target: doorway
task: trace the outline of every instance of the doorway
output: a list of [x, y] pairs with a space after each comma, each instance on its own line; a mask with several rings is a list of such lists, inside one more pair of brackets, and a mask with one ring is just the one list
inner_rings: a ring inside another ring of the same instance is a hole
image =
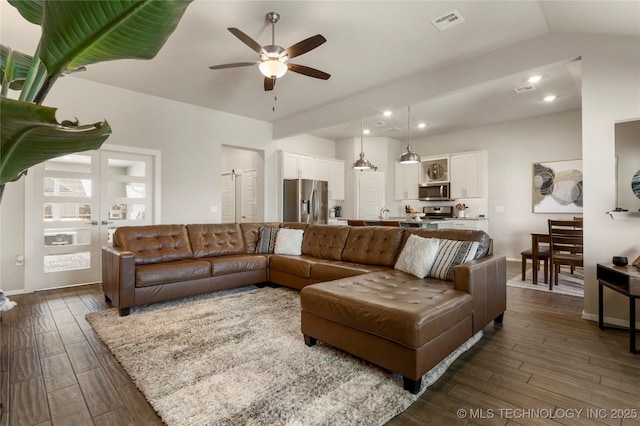
[[379, 219], [380, 210], [385, 205], [385, 187], [384, 172], [373, 171], [357, 172], [357, 219], [364, 219], [375, 220]]
[[25, 222], [30, 225], [25, 232], [25, 251], [27, 259], [25, 273], [25, 288], [30, 291], [99, 282], [101, 278], [101, 247], [110, 245], [113, 233], [117, 227], [128, 225], [143, 225], [155, 223], [156, 215], [156, 169], [159, 153], [149, 151], [145, 153], [114, 147], [104, 147], [99, 150], [67, 155], [44, 162], [31, 169], [26, 179]]
[[224, 172], [221, 177], [222, 185], [222, 215], [221, 219], [222, 223], [232, 223], [253, 222], [257, 222], [257, 174], [256, 170], [249, 170], [245, 171], [235, 169], [230, 172]]

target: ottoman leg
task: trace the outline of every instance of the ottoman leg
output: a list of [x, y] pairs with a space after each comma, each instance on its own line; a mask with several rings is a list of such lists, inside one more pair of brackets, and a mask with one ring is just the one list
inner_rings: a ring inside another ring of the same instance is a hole
[[126, 308], [120, 308], [119, 311], [119, 316], [125, 316], [129, 315], [130, 311], [130, 308], [128, 307]]
[[422, 377], [421, 377], [416, 380], [411, 379], [404, 376], [403, 377], [404, 389], [408, 391], [413, 394], [417, 394], [420, 390]]
[[503, 312], [494, 319], [494, 322], [500, 324], [504, 323], [503, 322], [504, 314], [504, 312]]
[[317, 339], [313, 337], [306, 335], [304, 335], [304, 340], [306, 345], [310, 347], [314, 346], [317, 343]]

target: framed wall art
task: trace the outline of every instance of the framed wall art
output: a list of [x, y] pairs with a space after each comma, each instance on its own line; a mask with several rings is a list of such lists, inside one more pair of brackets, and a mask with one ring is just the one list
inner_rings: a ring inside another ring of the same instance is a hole
[[533, 173], [532, 186], [533, 200], [532, 204], [533, 208], [533, 213], [570, 213], [574, 214], [583, 212], [583, 184], [582, 163], [582, 159], [572, 160], [555, 161], [540, 163], [533, 163]]

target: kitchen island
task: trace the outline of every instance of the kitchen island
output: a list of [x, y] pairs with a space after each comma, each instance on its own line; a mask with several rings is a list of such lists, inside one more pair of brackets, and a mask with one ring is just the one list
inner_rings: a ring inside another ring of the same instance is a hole
[[[438, 220], [428, 220], [416, 219], [418, 220], [403, 218], [398, 218], [391, 217], [383, 220], [392, 221], [396, 220], [400, 222], [401, 227], [412, 228], [442, 229], [453, 228], [453, 221], [437, 219]], [[380, 220], [369, 220], [365, 219], [366, 226], [380, 226]], [[347, 219], [337, 218], [336, 224], [347, 225]]]

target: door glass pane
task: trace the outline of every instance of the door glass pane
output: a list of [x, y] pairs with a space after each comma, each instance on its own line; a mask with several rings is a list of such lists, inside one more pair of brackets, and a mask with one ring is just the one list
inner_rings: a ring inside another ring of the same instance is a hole
[[91, 221], [91, 204], [81, 203], [44, 203], [44, 221]]
[[65, 254], [44, 255], [44, 272], [47, 273], [83, 269], [87, 269], [91, 267], [91, 258], [89, 251], [81, 252]]
[[145, 217], [145, 204], [114, 204], [109, 211], [109, 220], [143, 220]]
[[44, 230], [44, 246], [64, 246], [88, 244], [91, 244], [91, 228], [83, 227], [81, 228], [48, 228]]
[[83, 173], [91, 173], [91, 159], [90, 155], [76, 154], [72, 154], [56, 158], [45, 162], [44, 165], [45, 170], [50, 171], [78, 172]]
[[144, 177], [146, 172], [145, 168], [146, 168], [145, 162], [141, 161], [126, 160], [110, 158], [108, 161], [109, 174], [113, 175], [124, 176], [129, 176]]
[[145, 198], [145, 183], [125, 182], [108, 182], [108, 196], [111, 197], [140, 198]]
[[50, 177], [44, 177], [44, 196], [64, 196], [87, 197], [91, 197], [91, 179], [58, 178]]

